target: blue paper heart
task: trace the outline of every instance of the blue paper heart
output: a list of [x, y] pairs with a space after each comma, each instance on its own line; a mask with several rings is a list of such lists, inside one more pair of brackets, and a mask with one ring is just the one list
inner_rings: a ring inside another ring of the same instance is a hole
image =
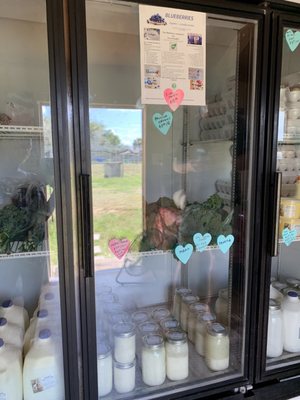
[[298, 46], [300, 42], [300, 31], [293, 32], [290, 28], [288, 31], [287, 29], [285, 36], [287, 43], [289, 47], [292, 52], [295, 51]]
[[290, 230], [289, 228], [284, 228], [282, 232], [282, 236], [283, 240], [287, 247], [288, 246], [292, 243], [292, 242], [296, 240], [297, 234], [297, 230], [295, 229]]
[[230, 234], [231, 235], [226, 236], [226, 237], [223, 235], [219, 235], [217, 239], [217, 243], [220, 249], [224, 254], [227, 252], [234, 242], [234, 236]]
[[182, 263], [186, 264], [191, 256], [193, 252], [193, 248], [192, 244], [188, 244], [184, 246], [180, 245], [178, 245], [175, 249], [175, 253], [177, 257]]
[[163, 135], [166, 135], [168, 132], [172, 124], [173, 116], [171, 112], [167, 111], [162, 115], [158, 113], [155, 113], [152, 118], [155, 126]]
[[196, 233], [195, 235], [194, 233], [193, 240], [195, 245], [198, 251], [203, 252], [209, 244], [210, 243], [212, 238], [211, 234], [207, 233], [206, 232], [203, 236], [201, 233]]

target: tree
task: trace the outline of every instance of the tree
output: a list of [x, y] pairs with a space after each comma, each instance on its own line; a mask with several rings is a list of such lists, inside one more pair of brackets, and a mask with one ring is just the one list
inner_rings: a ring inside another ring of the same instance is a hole
[[142, 138], [136, 138], [133, 142], [133, 147], [136, 148], [141, 148], [142, 146]]
[[103, 144], [107, 144], [111, 145], [116, 146], [121, 144], [121, 141], [119, 137], [111, 130], [106, 130], [103, 135]]

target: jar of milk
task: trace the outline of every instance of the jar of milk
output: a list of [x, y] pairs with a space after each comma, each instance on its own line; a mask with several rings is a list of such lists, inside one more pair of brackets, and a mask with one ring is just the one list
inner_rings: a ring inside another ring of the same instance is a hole
[[210, 310], [208, 305], [204, 303], [200, 303], [196, 302], [198, 303], [193, 303], [189, 306], [188, 323], [188, 336], [189, 340], [193, 343], [195, 343], [195, 330], [196, 326], [197, 318], [200, 314], [205, 312], [209, 312]]
[[159, 307], [159, 308], [154, 309], [152, 313], [152, 318], [157, 322], [168, 317], [170, 317], [171, 313], [170, 312], [167, 308], [163, 307]]
[[228, 325], [228, 290], [227, 288], [223, 288], [218, 291], [218, 297], [215, 304], [215, 311], [217, 320], [221, 323], [225, 325]]
[[205, 354], [205, 348], [204, 343], [206, 332], [206, 328], [207, 324], [214, 322], [216, 320], [216, 316], [212, 313], [208, 312], [204, 313], [202, 313], [197, 316], [197, 320], [195, 330], [195, 346], [196, 350], [200, 355], [204, 356]]
[[179, 330], [175, 331], [171, 331], [166, 334], [166, 372], [168, 379], [175, 381], [185, 379], [188, 377], [189, 368], [188, 370], [189, 363], [188, 350], [187, 337], [185, 333]]
[[300, 328], [300, 301], [296, 292], [294, 291], [289, 291], [285, 297], [282, 303], [283, 329], [283, 346], [284, 350], [291, 352], [300, 352], [300, 334], [299, 336]]
[[142, 375], [143, 381], [146, 385], [153, 386], [161, 385], [165, 381], [166, 375], [166, 359], [164, 341], [162, 336], [158, 334], [151, 334], [144, 336], [143, 340], [142, 357]]
[[132, 323], [125, 323], [121, 322], [113, 326], [114, 340], [114, 357], [117, 362], [122, 363], [128, 363], [132, 362], [135, 358], [135, 341], [136, 337], [135, 330], [135, 325]]
[[177, 320], [176, 319], [172, 317], [168, 317], [160, 321], [160, 325], [164, 333], [168, 332], [170, 330], [176, 330], [179, 328], [179, 324]]
[[268, 326], [267, 343], [267, 357], [277, 357], [281, 355], [283, 351], [283, 320], [282, 316], [281, 305], [278, 300], [270, 299], [269, 304]]
[[180, 321], [181, 326], [183, 330], [187, 332], [188, 328], [188, 321], [189, 307], [190, 305], [199, 301], [199, 297], [192, 295], [184, 295], [186, 296], [182, 296], [181, 306]]
[[122, 394], [123, 393], [127, 393], [133, 391], [135, 387], [135, 367], [136, 363], [134, 359], [132, 362], [128, 363], [120, 363], [116, 361], [114, 361], [114, 387], [117, 392]]
[[138, 325], [145, 322], [149, 319], [149, 316], [147, 312], [145, 311], [135, 311], [131, 316], [132, 322]]
[[105, 343], [102, 343], [98, 345], [97, 367], [98, 387], [98, 396], [104, 396], [111, 392], [112, 388], [112, 354], [111, 349], [109, 345]]
[[175, 291], [173, 303], [173, 308], [172, 313], [174, 316], [178, 321], [180, 320], [181, 304], [181, 296], [184, 295], [192, 294], [192, 290], [187, 288], [176, 288]]
[[215, 323], [207, 324], [207, 330], [205, 338], [205, 360], [208, 367], [213, 371], [220, 371], [228, 368], [229, 364], [229, 340], [228, 333], [225, 327], [219, 323]]

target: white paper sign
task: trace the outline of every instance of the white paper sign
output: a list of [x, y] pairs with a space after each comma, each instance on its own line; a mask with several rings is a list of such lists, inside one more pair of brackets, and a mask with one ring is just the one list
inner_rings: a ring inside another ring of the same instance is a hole
[[206, 45], [206, 14], [187, 10], [141, 5], [139, 7], [140, 39], [142, 98], [142, 104], [169, 104], [170, 98], [176, 102], [176, 106], [170, 107], [173, 111], [180, 105], [205, 105]]

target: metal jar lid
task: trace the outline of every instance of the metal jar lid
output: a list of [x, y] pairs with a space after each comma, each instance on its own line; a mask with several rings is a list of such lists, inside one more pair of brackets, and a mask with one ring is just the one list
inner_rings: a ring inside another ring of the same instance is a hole
[[290, 286], [295, 288], [300, 286], [300, 280], [293, 278], [287, 278], [286, 281], [286, 283]]
[[162, 336], [158, 334], [149, 334], [143, 337], [143, 343], [145, 347], [149, 348], [154, 350], [157, 349], [164, 347], [164, 340]]
[[188, 305], [199, 301], [199, 297], [198, 296], [190, 295], [184, 295], [186, 296], [182, 296], [182, 300], [185, 304], [189, 304]]
[[131, 318], [134, 323], [139, 324], [145, 322], [149, 319], [149, 316], [147, 312], [145, 311], [137, 311], [132, 314]]
[[111, 347], [106, 343], [100, 343], [98, 347], [98, 359], [104, 359], [112, 354]]
[[121, 363], [115, 360], [114, 361], [114, 367], [120, 369], [129, 369], [135, 367], [136, 364], [136, 360], [131, 361], [133, 362], [127, 363]]
[[197, 313], [202, 312], [209, 312], [209, 306], [207, 304], [203, 303], [196, 302], [189, 305], [189, 308], [190, 312], [197, 314]]
[[160, 321], [160, 324], [163, 330], [175, 329], [179, 327], [179, 323], [178, 322], [175, 318], [170, 317], [165, 319], [164, 319]]
[[198, 319], [198, 321], [208, 322], [212, 322], [216, 320], [216, 318], [215, 314], [214, 314], [210, 312], [207, 312], [199, 314]]
[[166, 338], [169, 343], [179, 345], [183, 344], [187, 342], [187, 337], [186, 333], [180, 330], [175, 330], [166, 333]]
[[119, 323], [120, 322], [126, 323], [131, 322], [131, 320], [130, 316], [127, 312], [121, 311], [123, 312], [110, 314], [108, 316], [108, 320], [111, 325], [115, 325]]
[[183, 288], [183, 287], [181, 288], [177, 288], [175, 289], [175, 293], [182, 296], [183, 295], [185, 295], [192, 294], [192, 290], [187, 288]]
[[273, 311], [274, 310], [279, 310], [281, 309], [281, 305], [279, 301], [274, 299], [270, 299], [269, 302], [269, 309]]
[[215, 322], [216, 323], [207, 324], [207, 330], [208, 334], [212, 336], [216, 336], [220, 337], [223, 336], [227, 336], [228, 334], [227, 330], [224, 326], [219, 323]]
[[289, 286], [285, 283], [284, 283], [278, 281], [274, 281], [273, 283], [272, 281], [272, 286], [276, 289], [280, 291], [283, 289], [287, 288]]
[[133, 323], [129, 323], [119, 322], [113, 326], [113, 331], [115, 336], [119, 337], [126, 338], [133, 336], [135, 333], [135, 326]]
[[138, 327], [141, 334], [143, 335], [151, 333], [159, 332], [160, 329], [158, 325], [154, 322], [147, 322], [140, 324]]
[[157, 321], [159, 321], [168, 317], [172, 314], [170, 312], [167, 308], [163, 307], [161, 307], [153, 310], [152, 315], [153, 319]]

